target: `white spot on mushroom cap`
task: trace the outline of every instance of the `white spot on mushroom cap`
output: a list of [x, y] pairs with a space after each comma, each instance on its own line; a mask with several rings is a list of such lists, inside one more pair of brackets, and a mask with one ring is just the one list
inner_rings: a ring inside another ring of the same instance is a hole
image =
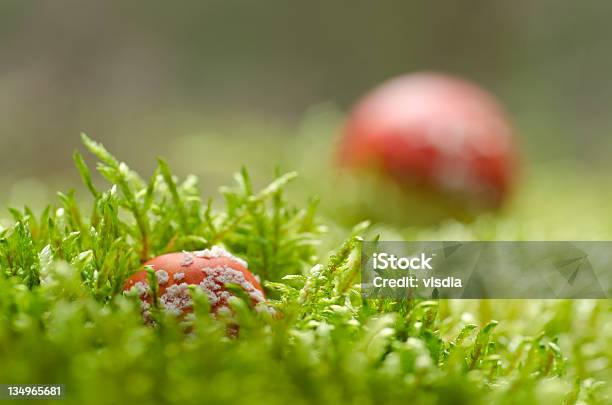
[[211, 305], [226, 306], [232, 294], [224, 289], [225, 284], [236, 284], [241, 286], [248, 295], [251, 300], [256, 304], [265, 301], [264, 297], [260, 290], [255, 288], [253, 284], [246, 280], [245, 276], [241, 271], [235, 270], [228, 266], [222, 266], [218, 267], [208, 267], [202, 269], [205, 277], [198, 286], [208, 295]]
[[149, 286], [146, 282], [138, 281], [131, 287], [129, 291], [124, 291], [124, 294], [128, 294], [135, 291], [140, 299], [140, 305], [141, 313], [143, 317], [147, 323], [151, 323], [152, 319], [150, 313], [150, 309], [151, 305], [146, 301], [146, 299], [150, 291]]
[[157, 270], [156, 273], [155, 272], [157, 278], [158, 284], [162, 285], [167, 283], [169, 280], [169, 275], [165, 270], [161, 269], [159, 270]]
[[206, 249], [199, 251], [194, 252], [196, 257], [201, 258], [215, 258], [224, 257], [232, 260], [246, 268], [248, 268], [248, 263], [242, 259], [239, 258], [231, 254], [231, 253], [219, 246], [215, 245], [210, 248], [211, 249]]
[[153, 320], [151, 316], [151, 312], [150, 310], [151, 306], [148, 302], [144, 301], [142, 302], [141, 303], [141, 312], [145, 322], [149, 323], [153, 323]]
[[181, 283], [172, 285], [166, 289], [165, 293], [160, 298], [160, 302], [165, 311], [177, 316], [183, 313], [187, 309], [191, 308], [192, 304], [192, 300], [187, 283]]
[[147, 296], [149, 289], [149, 287], [147, 283], [140, 281], [138, 282], [137, 282], [130, 288], [129, 292], [136, 291], [138, 296], [141, 298], [143, 298]]
[[193, 264], [194, 259], [193, 254], [189, 252], [183, 251], [182, 254], [182, 260], [180, 264], [181, 266], [186, 267], [191, 266], [191, 264]]

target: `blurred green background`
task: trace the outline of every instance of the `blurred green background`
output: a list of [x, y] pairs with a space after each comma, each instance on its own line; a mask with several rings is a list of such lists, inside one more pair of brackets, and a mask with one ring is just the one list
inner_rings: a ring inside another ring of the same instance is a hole
[[[0, 5], [0, 119], [0, 202], [18, 204], [51, 201], [56, 189], [73, 186], [78, 180], [69, 155], [79, 143], [78, 133], [85, 131], [144, 174], [151, 172], [155, 155], [165, 155], [178, 174], [197, 173], [211, 190], [227, 182], [242, 163], [267, 176], [277, 163], [317, 180], [328, 170], [334, 143], [346, 113], [357, 98], [373, 86], [394, 75], [425, 69], [448, 71], [476, 81], [497, 94], [513, 117], [525, 152], [525, 186], [540, 191], [539, 184], [563, 177], [558, 190], [576, 187], [574, 197], [605, 173], [611, 150], [612, 121], [607, 110], [612, 103], [612, 52], [612, 25], [608, 24], [612, 3], [603, 1], [575, 2], [567, 0], [495, 2], [480, 0], [466, 2], [364, 1], [255, 2], [251, 1], [92, 1], [62, 0], [50, 2], [5, 0]], [[591, 205], [602, 200], [593, 195]], [[554, 202], [563, 206], [564, 197]]]

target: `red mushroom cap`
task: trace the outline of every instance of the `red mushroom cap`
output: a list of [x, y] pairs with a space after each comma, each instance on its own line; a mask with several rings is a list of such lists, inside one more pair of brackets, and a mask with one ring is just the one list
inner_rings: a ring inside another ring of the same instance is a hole
[[[211, 312], [216, 313], [223, 309], [228, 308], [228, 300], [233, 294], [225, 288], [225, 284], [230, 283], [240, 285], [249, 296], [254, 305], [265, 300], [264, 292], [259, 282], [247, 268], [244, 261], [233, 256], [217, 246], [203, 251], [175, 253], [166, 254], [152, 259], [144, 263], [143, 267], [150, 266], [155, 271], [159, 287], [159, 300], [162, 307], [167, 311], [179, 315], [191, 312], [192, 301], [189, 289], [189, 285], [195, 285], [208, 295], [211, 306]], [[140, 298], [143, 302], [143, 311], [146, 317], [152, 301], [148, 282], [147, 273], [144, 268], [128, 278], [123, 291], [137, 290]]]
[[431, 73], [420, 73], [397, 77], [374, 89], [356, 104], [347, 122], [340, 152], [340, 162], [345, 165], [361, 167], [374, 165], [399, 183], [425, 185], [434, 189], [462, 194], [482, 196], [496, 205], [503, 201], [510, 191], [515, 177], [517, 153], [512, 128], [506, 115], [494, 97], [476, 85], [453, 76]]

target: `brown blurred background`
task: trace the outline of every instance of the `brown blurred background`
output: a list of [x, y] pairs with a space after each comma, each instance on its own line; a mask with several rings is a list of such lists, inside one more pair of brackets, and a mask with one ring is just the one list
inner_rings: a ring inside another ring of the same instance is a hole
[[[390, 76], [425, 68], [454, 72], [479, 82], [499, 96], [514, 117], [530, 160], [572, 159], [594, 167], [608, 160], [612, 119], [607, 111], [612, 103], [612, 23], [612, 3], [604, 1], [461, 1], [274, 1], [90, 1], [68, 0], [44, 1], [4, 0], [0, 5], [0, 182], [5, 186], [0, 201], [20, 199], [14, 184], [26, 182], [29, 192], [37, 187], [37, 180], [72, 175], [71, 151], [78, 145], [81, 130], [104, 143], [139, 170], [149, 170], [157, 154], [169, 154], [170, 161], [186, 172], [219, 152], [235, 169], [247, 159], [227, 145], [222, 152], [206, 150], [206, 136], [228, 145], [250, 142], [250, 148], [262, 145], [258, 153], [274, 161], [265, 149], [270, 136], [296, 136], [304, 125], [304, 114], [322, 103], [340, 119], [359, 95]], [[202, 148], [177, 147], [184, 137], [202, 137]]]

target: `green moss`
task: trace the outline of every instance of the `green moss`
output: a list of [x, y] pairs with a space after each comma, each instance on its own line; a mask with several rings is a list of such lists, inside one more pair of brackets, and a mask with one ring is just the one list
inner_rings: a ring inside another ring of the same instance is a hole
[[[362, 235], [374, 236], [366, 223], [342, 232], [346, 240], [318, 258], [317, 252], [326, 251], [333, 238], [325, 238], [322, 220], [315, 215], [318, 199], [313, 199], [303, 208], [292, 206], [282, 193], [295, 174], [278, 174], [270, 185], [256, 192], [245, 169], [236, 176], [236, 186], [220, 190], [226, 204], [218, 208], [210, 201], [203, 202], [195, 177], [177, 180], [163, 159], [148, 182], [115, 158], [102, 146], [84, 136], [85, 146], [99, 159], [98, 170], [109, 183], [107, 190], [96, 186], [83, 157], [75, 152], [75, 162], [93, 201], [88, 207], [71, 193], [59, 194], [59, 203], [37, 215], [29, 209], [11, 210], [15, 224], [0, 231], [0, 383], [65, 383], [67, 402], [76, 404], [159, 403], [459, 403], [607, 403], [610, 398], [612, 319], [610, 301], [363, 301], [357, 287], [359, 242]], [[136, 297], [120, 294], [126, 278], [147, 259], [165, 252], [206, 248], [222, 243], [232, 252], [248, 260], [251, 270], [262, 278], [277, 316], [249, 309], [248, 301], [233, 300], [234, 314], [222, 319], [211, 319], [207, 300], [197, 289], [193, 289], [195, 319], [182, 322], [163, 312], [155, 313], [156, 326], [144, 326]], [[485, 218], [469, 226], [453, 223], [436, 230], [414, 230], [411, 236], [480, 235], [486, 238], [508, 238], [509, 229], [503, 219]], [[227, 329], [239, 324], [239, 337], [229, 338]], [[392, 232], [388, 227], [375, 231]]]

